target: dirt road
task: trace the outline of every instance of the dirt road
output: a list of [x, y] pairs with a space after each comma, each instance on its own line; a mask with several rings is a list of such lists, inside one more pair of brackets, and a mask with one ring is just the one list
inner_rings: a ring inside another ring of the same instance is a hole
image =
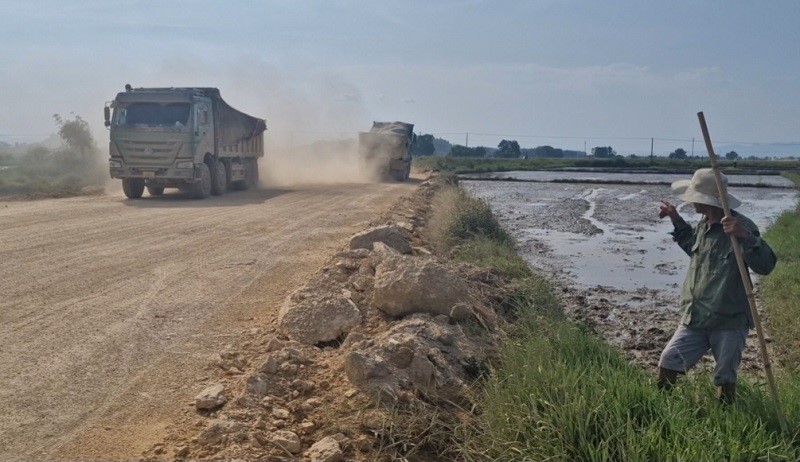
[[218, 354], [234, 336], [272, 324], [281, 303], [355, 233], [381, 214], [400, 195], [411, 193], [416, 183], [326, 186], [232, 193], [198, 202], [176, 194], [133, 201], [118, 195], [24, 202], [0, 202], [0, 418], [0, 460], [125, 460], [135, 458], [178, 426], [193, 423], [191, 400], [213, 377]]

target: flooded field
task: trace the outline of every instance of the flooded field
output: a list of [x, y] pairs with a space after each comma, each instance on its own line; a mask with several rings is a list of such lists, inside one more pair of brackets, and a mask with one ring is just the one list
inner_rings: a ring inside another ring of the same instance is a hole
[[[665, 175], [627, 174], [626, 181], [644, 184], [606, 184], [621, 174], [605, 174], [592, 172], [592, 176], [604, 184], [497, 181], [461, 181], [469, 192], [488, 201], [500, 221], [518, 240], [523, 255], [530, 265], [550, 277], [563, 291], [571, 315], [585, 322], [611, 342], [623, 348], [636, 362], [655, 367], [662, 348], [678, 323], [677, 301], [689, 259], [671, 239], [671, 221], [656, 218], [662, 197], [680, 205], [668, 186], [656, 183], [664, 181]], [[735, 187], [737, 177], [731, 177], [731, 192], [744, 203], [737, 210], [751, 218], [762, 231], [781, 213], [794, 207], [797, 190], [779, 187], [780, 177], [768, 176], [759, 181], [745, 180], [748, 185], [769, 178], [778, 188]], [[755, 341], [748, 344], [745, 368], [758, 368]], [[688, 223], [695, 224], [700, 218], [689, 204], [681, 204], [679, 210]], [[519, 172], [523, 175], [559, 173], [558, 179], [575, 172]], [[668, 180], [689, 179], [688, 175], [676, 175]]]

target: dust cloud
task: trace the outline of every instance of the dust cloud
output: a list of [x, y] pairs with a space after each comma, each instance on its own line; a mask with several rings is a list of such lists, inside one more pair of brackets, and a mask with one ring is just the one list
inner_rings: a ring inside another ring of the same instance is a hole
[[330, 142], [319, 142], [309, 145], [291, 148], [280, 148], [273, 151], [268, 150], [263, 158], [259, 160], [259, 170], [262, 186], [267, 187], [282, 187], [307, 184], [361, 183], [375, 180], [361, 165], [358, 154], [358, 142], [355, 138]]
[[[363, 182], [371, 180], [361, 170], [358, 158], [358, 131], [369, 131], [374, 118], [367, 108], [361, 90], [345, 76], [335, 72], [321, 71], [310, 71], [306, 68], [288, 68], [275, 66], [259, 60], [242, 61], [223, 68], [202, 61], [179, 59], [165, 62], [148, 81], [136, 81], [134, 86], [211, 86], [218, 87], [224, 100], [234, 108], [253, 116], [266, 119], [267, 129], [264, 135], [265, 156], [259, 160], [259, 173], [262, 186], [269, 188], [305, 184], [322, 184]], [[203, 82], [197, 82], [197, 76], [204, 76]]]

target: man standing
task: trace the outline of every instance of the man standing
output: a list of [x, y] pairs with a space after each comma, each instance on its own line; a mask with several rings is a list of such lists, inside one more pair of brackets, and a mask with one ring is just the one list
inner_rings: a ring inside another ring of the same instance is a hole
[[[761, 237], [757, 226], [745, 216], [732, 210], [730, 216], [725, 216], [717, 190], [714, 173], [711, 169], [700, 169], [695, 172], [691, 180], [681, 180], [673, 183], [672, 188], [679, 199], [693, 203], [696, 212], [704, 215], [694, 229], [685, 222], [671, 203], [662, 199], [659, 218], [669, 217], [674, 225], [673, 239], [690, 257], [689, 269], [681, 291], [680, 304], [682, 311], [681, 323], [661, 354], [657, 381], [659, 388], [668, 389], [676, 382], [678, 375], [693, 367], [710, 350], [716, 363], [712, 381], [716, 387], [719, 399], [724, 403], [731, 403], [735, 400], [737, 372], [749, 330], [754, 326], [745, 289], [739, 272], [730, 237], [735, 236], [741, 246], [746, 266], [758, 274], [765, 275], [771, 272], [777, 260], [773, 251]], [[733, 210], [742, 203], [728, 193], [728, 204]], [[720, 176], [727, 192], [727, 177]]]

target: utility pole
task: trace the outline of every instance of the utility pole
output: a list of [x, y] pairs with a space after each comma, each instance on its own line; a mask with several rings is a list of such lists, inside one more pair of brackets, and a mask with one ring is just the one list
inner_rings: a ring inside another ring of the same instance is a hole
[[584, 154], [587, 155], [588, 155], [587, 152], [587, 144], [585, 140], [584, 143]]
[[651, 152], [650, 154], [651, 166], [654, 162], [654, 157], [653, 159], [654, 151], [653, 149], [654, 145], [654, 138], [651, 137]]
[[691, 156], [694, 157], [694, 147], [695, 139], [693, 136], [692, 141], [692, 149]]
[[469, 133], [466, 133], [466, 140], [465, 147], [469, 147]]

